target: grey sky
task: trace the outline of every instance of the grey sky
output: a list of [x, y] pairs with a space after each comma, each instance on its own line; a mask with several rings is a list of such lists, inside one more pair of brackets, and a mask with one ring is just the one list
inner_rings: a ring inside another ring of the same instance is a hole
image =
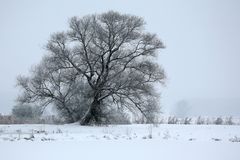
[[79, 0], [67, 0], [63, 1], [53, 0], [42, 0], [36, 1], [28, 0], [0, 0], [0, 52], [1, 56], [0, 71], [0, 112], [5, 113], [9, 113], [19, 90], [15, 88], [16, 76], [20, 74], [26, 74], [32, 65], [38, 63], [45, 52], [43, 48], [51, 33], [59, 31], [66, 30], [68, 26], [68, 19], [73, 16], [83, 16], [87, 14], [100, 13], [110, 10], [114, 10], [123, 13], [129, 13], [143, 17], [147, 23], [146, 29], [150, 32], [157, 33], [165, 44], [167, 48], [160, 52], [159, 62], [165, 69], [168, 76], [167, 86], [162, 89], [162, 104], [165, 113], [173, 113], [175, 105], [178, 101], [185, 100], [194, 108], [192, 114], [198, 113], [203, 115], [214, 113], [214, 115], [236, 115], [240, 116], [240, 52], [240, 1], [236, 0], [197, 0], [199, 1], [185, 0], [181, 1], [177, 0], [173, 1], [149, 0], [144, 1], [136, 0], [105, 0], [99, 1], [87, 0], [83, 1]]

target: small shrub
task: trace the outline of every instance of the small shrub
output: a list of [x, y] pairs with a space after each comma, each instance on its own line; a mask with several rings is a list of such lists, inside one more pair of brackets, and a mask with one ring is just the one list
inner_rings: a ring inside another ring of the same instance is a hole
[[152, 139], [153, 135], [152, 137], [153, 127], [151, 124], [148, 128], [148, 138], [151, 139]]

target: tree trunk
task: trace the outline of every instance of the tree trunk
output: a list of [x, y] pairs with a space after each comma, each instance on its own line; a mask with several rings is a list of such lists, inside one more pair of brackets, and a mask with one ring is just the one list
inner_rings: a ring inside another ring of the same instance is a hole
[[94, 100], [87, 111], [83, 117], [80, 121], [80, 124], [83, 125], [89, 125], [92, 120], [95, 120], [97, 124], [98, 122], [99, 124], [100, 118], [99, 120], [98, 110], [100, 107], [100, 103], [97, 99], [96, 97]]
[[72, 111], [64, 104], [66, 103], [63, 103], [62, 107], [66, 112], [65, 114], [64, 112], [65, 119], [66, 119], [68, 123], [74, 123], [75, 121], [75, 119], [74, 119]]

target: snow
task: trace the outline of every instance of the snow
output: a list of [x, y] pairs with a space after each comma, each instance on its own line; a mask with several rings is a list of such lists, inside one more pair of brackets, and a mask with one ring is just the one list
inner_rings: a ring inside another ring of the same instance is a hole
[[110, 159], [119, 160], [132, 159], [143, 160], [152, 159], [175, 160], [181, 159], [188, 160], [224, 160], [228, 159], [235, 160], [240, 160], [240, 126], [214, 125], [160, 125], [156, 126], [150, 125], [123, 125], [97, 126], [80, 126], [77, 124], [72, 124], [68, 125], [0, 125], [0, 158], [6, 160], [17, 160], [21, 159], [28, 160], [38, 160], [47, 159], [51, 160], [94, 159]]

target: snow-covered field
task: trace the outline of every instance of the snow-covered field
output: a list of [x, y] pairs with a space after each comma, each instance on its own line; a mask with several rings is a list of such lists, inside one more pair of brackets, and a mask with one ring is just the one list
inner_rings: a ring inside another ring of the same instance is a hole
[[15, 160], [19, 159], [30, 160], [47, 159], [52, 160], [97, 159], [109, 159], [118, 160], [133, 159], [141, 160], [154, 159], [173, 160], [177, 159], [192, 160], [238, 160], [240, 159], [240, 126], [214, 125], [160, 125], [156, 126], [150, 125], [126, 125], [96, 126], [80, 126], [77, 124], [71, 124], [69, 125], [0, 125], [0, 159], [7, 160]]

